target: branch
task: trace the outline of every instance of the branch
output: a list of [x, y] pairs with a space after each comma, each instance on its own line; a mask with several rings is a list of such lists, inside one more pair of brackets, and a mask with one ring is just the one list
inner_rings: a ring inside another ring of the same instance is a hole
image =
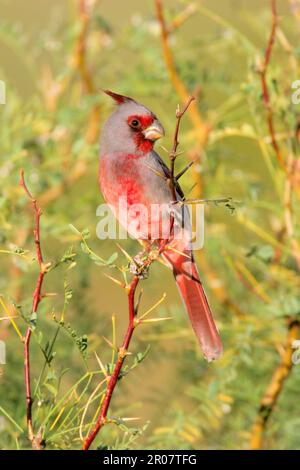
[[278, 162], [283, 169], [285, 169], [285, 163], [284, 158], [281, 152], [276, 136], [274, 123], [273, 110], [271, 103], [267, 80], [267, 74], [276, 35], [278, 23], [278, 19], [276, 7], [276, 0], [270, 0], [270, 3], [272, 15], [272, 25], [270, 34], [265, 52], [264, 59], [263, 63], [259, 71], [261, 79], [263, 102], [267, 115], [267, 122], [272, 145], [276, 155]]
[[169, 183], [172, 194], [172, 198], [174, 202], [177, 201], [176, 188], [177, 177], [175, 175], [175, 162], [178, 155], [177, 151], [179, 143], [179, 133], [181, 121], [182, 118], [187, 111], [191, 104], [195, 99], [193, 96], [189, 98], [182, 111], [180, 111], [179, 105], [176, 111], [176, 124], [174, 136], [173, 141], [173, 145], [172, 150], [170, 153], [170, 160], [171, 164], [170, 169], [170, 181]]
[[187, 5], [185, 9], [176, 16], [171, 23], [171, 24], [168, 29], [169, 34], [173, 33], [173, 32], [179, 28], [197, 11], [197, 4], [195, 3], [190, 3], [192, 4]]
[[[180, 205], [184, 205], [207, 204], [212, 204], [216, 206], [217, 207], [222, 205], [226, 207], [231, 213], [234, 213], [235, 209], [236, 209], [234, 204], [238, 204], [240, 202], [238, 201], [234, 201], [232, 197], [226, 197], [228, 198], [207, 199], [185, 199], [181, 201], [176, 201], [176, 204]], [[185, 171], [189, 168], [182, 170]]]
[[[41, 293], [44, 278], [47, 271], [47, 265], [44, 264], [40, 240], [40, 219], [42, 212], [36, 201], [30, 192], [26, 184], [23, 170], [21, 170], [20, 183], [32, 204], [33, 210], [35, 217], [34, 240], [36, 248], [36, 253], [39, 266], [39, 273], [35, 289], [33, 294], [32, 309], [32, 314], [37, 314], [39, 305], [42, 298]], [[32, 407], [33, 401], [31, 391], [30, 366], [30, 342], [32, 330], [31, 327], [28, 327], [26, 333], [24, 341], [24, 369], [25, 379], [26, 401], [26, 409], [27, 423], [28, 437], [31, 442], [33, 448], [37, 450], [42, 450], [42, 438], [34, 434], [32, 419]]]
[[88, 450], [101, 429], [107, 423], [107, 414], [113, 394], [116, 385], [125, 359], [128, 353], [128, 350], [133, 333], [137, 323], [136, 322], [135, 295], [140, 278], [135, 275], [128, 289], [128, 304], [129, 320], [127, 330], [121, 346], [118, 351], [118, 357], [112, 375], [108, 379], [108, 383], [98, 418], [94, 427], [84, 442], [83, 446], [83, 450]]
[[[100, 409], [99, 415], [93, 428], [84, 441], [82, 449], [89, 450], [99, 432], [105, 424], [111, 422], [107, 417], [107, 415], [113, 394], [119, 378], [126, 357], [127, 357], [130, 344], [135, 328], [142, 323], [157, 321], [153, 319], [144, 320], [146, 316], [161, 303], [165, 296], [145, 313], [139, 318], [137, 317], [140, 297], [135, 303], [135, 294], [140, 280], [146, 279], [148, 271], [153, 262], [157, 261], [159, 257], [165, 249], [165, 244], [161, 244], [158, 250], [153, 249], [153, 253], [149, 248], [147, 258], [142, 261], [139, 255], [132, 261], [130, 271], [134, 273], [134, 277], [129, 285], [125, 287], [127, 292], [128, 302], [128, 326], [121, 346], [118, 350], [117, 360], [113, 371], [111, 375], [107, 377], [108, 383]], [[159, 320], [166, 320], [166, 318]]]
[[263, 435], [268, 421], [275, 407], [279, 397], [283, 389], [284, 382], [289, 376], [293, 367], [292, 354], [293, 356], [293, 342], [299, 337], [300, 327], [300, 322], [297, 320], [290, 320], [288, 328], [285, 351], [284, 352], [280, 363], [274, 373], [259, 407], [258, 416], [253, 427], [250, 445], [252, 450], [258, 450], [262, 449], [263, 443]]

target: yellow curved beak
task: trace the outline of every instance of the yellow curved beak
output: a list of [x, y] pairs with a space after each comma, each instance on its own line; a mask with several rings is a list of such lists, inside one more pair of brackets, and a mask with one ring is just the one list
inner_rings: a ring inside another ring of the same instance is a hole
[[143, 131], [143, 136], [144, 134], [145, 139], [153, 141], [155, 141], [163, 137], [165, 134], [164, 128], [162, 126], [158, 121], [155, 121], [153, 124]]

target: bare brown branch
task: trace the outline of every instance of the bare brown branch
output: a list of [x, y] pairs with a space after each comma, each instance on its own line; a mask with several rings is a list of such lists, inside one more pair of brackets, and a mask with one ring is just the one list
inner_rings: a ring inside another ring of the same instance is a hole
[[131, 339], [136, 325], [135, 320], [136, 315], [135, 300], [135, 295], [139, 280], [139, 276], [134, 276], [133, 280], [128, 288], [128, 306], [129, 318], [127, 330], [123, 340], [122, 345], [119, 349], [116, 363], [112, 375], [108, 379], [108, 383], [98, 418], [94, 427], [85, 440], [83, 446], [83, 450], [88, 450], [94, 441], [102, 427], [107, 423], [107, 415], [111, 400], [124, 362], [127, 355]]
[[176, 188], [175, 166], [175, 162], [177, 157], [177, 151], [179, 143], [178, 139], [181, 121], [182, 118], [189, 108], [192, 103], [195, 99], [193, 96], [188, 99], [182, 111], [178, 108], [176, 112], [176, 124], [173, 141], [173, 145], [172, 150], [170, 154], [170, 164], [171, 162], [170, 169], [170, 188], [172, 192], [172, 197], [173, 201], [177, 201]]
[[266, 110], [267, 116], [267, 122], [272, 145], [278, 161], [281, 167], [285, 169], [285, 161], [278, 143], [276, 136], [275, 128], [274, 123], [274, 114], [271, 102], [267, 79], [268, 68], [270, 63], [271, 56], [275, 40], [277, 30], [278, 22], [278, 18], [276, 6], [276, 0], [270, 0], [270, 3], [272, 15], [272, 23], [271, 30], [268, 41], [267, 46], [265, 51], [264, 60], [259, 71], [261, 79], [262, 93], [264, 106]]

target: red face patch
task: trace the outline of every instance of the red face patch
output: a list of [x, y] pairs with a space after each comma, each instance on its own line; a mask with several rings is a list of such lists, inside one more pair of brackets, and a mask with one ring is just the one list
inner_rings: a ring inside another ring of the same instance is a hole
[[150, 115], [133, 115], [128, 117], [127, 121], [129, 126], [133, 129], [140, 130], [144, 130], [152, 124], [154, 120], [154, 117]]
[[129, 126], [130, 126], [134, 133], [134, 139], [137, 145], [138, 150], [142, 151], [144, 153], [151, 151], [153, 147], [153, 142], [144, 138], [143, 131], [146, 129], [154, 122], [154, 116], [150, 115], [133, 115], [128, 117], [127, 122]]

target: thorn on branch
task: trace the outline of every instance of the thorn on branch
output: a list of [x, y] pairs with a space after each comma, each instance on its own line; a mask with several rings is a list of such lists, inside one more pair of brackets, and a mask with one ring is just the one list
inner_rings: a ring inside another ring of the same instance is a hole
[[195, 162], [193, 161], [191, 161], [182, 171], [177, 174], [175, 178], [177, 182], [178, 180], [179, 182], [179, 180], [191, 167]]

